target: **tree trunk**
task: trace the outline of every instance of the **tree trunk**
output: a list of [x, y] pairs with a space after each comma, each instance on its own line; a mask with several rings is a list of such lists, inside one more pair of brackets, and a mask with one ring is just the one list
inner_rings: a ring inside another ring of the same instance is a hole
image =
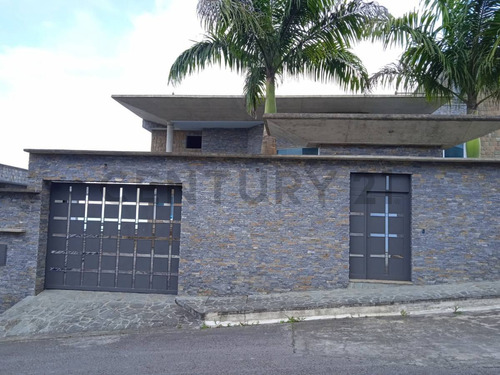
[[473, 94], [472, 95], [468, 95], [468, 98], [466, 103], [467, 109], [467, 114], [470, 115], [475, 115], [477, 114], [478, 104], [478, 99], [477, 95]]
[[[266, 90], [265, 109], [265, 113], [276, 113], [277, 109], [275, 91], [275, 81], [274, 77], [268, 77], [266, 80]], [[275, 137], [271, 137], [267, 124], [265, 124], [261, 150], [261, 153], [265, 155], [275, 155], [277, 152], [276, 141]]]
[[265, 113], [277, 113], [277, 109], [275, 91], [275, 81], [274, 77], [271, 77], [266, 79], [266, 92], [265, 109]]
[[[479, 158], [481, 153], [481, 143], [479, 138], [466, 142], [466, 150], [468, 158]], [[468, 95], [468, 99], [466, 104], [467, 106], [467, 115], [477, 115], [478, 111], [478, 100], [477, 95], [473, 94], [472, 95]]]

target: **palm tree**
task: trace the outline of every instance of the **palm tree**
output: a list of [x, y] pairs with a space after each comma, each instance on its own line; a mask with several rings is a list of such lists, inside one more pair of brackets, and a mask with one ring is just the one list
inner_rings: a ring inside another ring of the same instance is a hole
[[[399, 19], [390, 19], [385, 28], [377, 31], [385, 35], [385, 45], [400, 44], [407, 47], [398, 62], [387, 66], [373, 76], [370, 80], [385, 83], [395, 82], [397, 89], [402, 88], [407, 91], [423, 92], [428, 98], [443, 97], [449, 100], [456, 98], [467, 106], [467, 114], [477, 114], [478, 107], [487, 100], [500, 101], [500, 2], [496, 0], [422, 0], [426, 7], [422, 14], [410, 13]], [[479, 139], [468, 142], [467, 147], [468, 155], [478, 157], [480, 152], [480, 144]]]
[[277, 112], [275, 93], [277, 81], [285, 75], [304, 75], [320, 81], [334, 80], [344, 88], [356, 91], [364, 89], [368, 82], [368, 76], [361, 60], [348, 50], [354, 42], [364, 37], [370, 26], [387, 17], [387, 9], [372, 3], [366, 3], [361, 0], [198, 0], [198, 14], [206, 31], [204, 39], [182, 53], [171, 66], [168, 82], [178, 83], [187, 75], [214, 64], [223, 65], [245, 75], [244, 92], [248, 112], [253, 113], [265, 96], [265, 113], [273, 113]]

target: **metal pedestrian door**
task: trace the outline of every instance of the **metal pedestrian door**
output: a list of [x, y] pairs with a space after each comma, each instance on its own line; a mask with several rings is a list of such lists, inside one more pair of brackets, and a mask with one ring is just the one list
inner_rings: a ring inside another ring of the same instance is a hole
[[53, 183], [51, 188], [45, 283], [46, 289], [68, 289], [160, 293], [177, 294], [180, 244], [181, 207], [182, 199], [180, 186], [61, 183]]
[[410, 175], [379, 174], [351, 174], [350, 212], [350, 279], [360, 279], [406, 281], [411, 281], [410, 221]]

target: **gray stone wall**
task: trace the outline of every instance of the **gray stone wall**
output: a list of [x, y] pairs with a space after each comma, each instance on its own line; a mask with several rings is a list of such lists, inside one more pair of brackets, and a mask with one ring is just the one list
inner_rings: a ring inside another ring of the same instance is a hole
[[248, 154], [255, 155], [261, 154], [263, 134], [264, 129], [264, 125], [259, 125], [248, 129], [248, 148], [247, 150]]
[[[183, 183], [183, 199], [179, 294], [221, 295], [338, 288], [347, 286], [349, 270], [349, 183], [350, 173], [402, 173], [412, 175], [412, 281], [418, 284], [439, 283], [474, 280], [498, 280], [500, 276], [500, 226], [498, 219], [500, 170], [499, 163], [461, 160], [426, 159], [422, 160], [318, 157], [299, 158], [291, 157], [249, 157], [158, 156], [143, 154], [83, 154], [79, 155], [38, 153], [31, 155], [31, 170], [33, 186], [42, 190], [42, 218], [47, 217], [49, 185], [42, 180], [119, 182], [132, 183]], [[45, 258], [45, 245], [42, 240], [39, 248], [37, 284], [39, 289], [43, 284], [43, 262]], [[46, 224], [42, 220], [40, 238], [46, 238]]]
[[454, 164], [442, 169], [439, 164], [412, 171], [412, 232], [413, 280], [417, 283], [436, 283], [456, 281], [500, 280], [500, 223], [498, 216], [500, 205], [500, 169], [498, 163], [476, 169], [472, 166]]
[[0, 164], [0, 188], [2, 184], [3, 185], [26, 185], [28, 177], [28, 170], [10, 166]]
[[3, 189], [0, 193], [0, 244], [7, 244], [7, 261], [5, 266], [0, 266], [0, 313], [26, 296], [34, 294], [35, 277], [37, 264], [39, 215], [40, 208], [39, 204], [40, 200], [38, 195], [32, 192], [10, 191]]
[[332, 145], [320, 145], [320, 155], [363, 155], [386, 156], [403, 156], [426, 157], [442, 157], [443, 153], [442, 149], [437, 147], [416, 147], [394, 146], [354, 146]]
[[202, 152], [205, 153], [230, 154], [246, 154], [255, 155], [261, 153], [263, 130], [263, 125], [259, 125], [246, 129], [204, 129], [202, 132]]
[[203, 129], [202, 134], [202, 152], [205, 153], [230, 154], [246, 154], [248, 147], [248, 129]]

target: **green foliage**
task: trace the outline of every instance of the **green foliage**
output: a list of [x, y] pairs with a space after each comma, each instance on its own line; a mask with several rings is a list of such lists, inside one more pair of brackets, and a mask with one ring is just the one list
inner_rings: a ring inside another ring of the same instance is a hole
[[254, 112], [258, 104], [266, 97], [266, 109], [270, 112], [276, 111], [274, 90], [278, 80], [282, 80], [285, 75], [306, 76], [321, 81], [335, 81], [345, 89], [356, 91], [364, 90], [368, 84], [367, 73], [361, 61], [349, 50], [355, 41], [367, 36], [375, 25], [387, 19], [388, 15], [386, 9], [374, 3], [358, 0], [199, 0], [198, 13], [206, 33], [204, 40], [196, 43], [178, 57], [170, 69], [169, 82], [178, 83], [187, 75], [194, 73], [211, 65], [223, 66], [245, 75], [244, 91], [249, 112]]
[[455, 97], [467, 105], [467, 113], [474, 114], [481, 103], [490, 99], [500, 101], [500, 2], [496, 0], [421, 0], [426, 7], [422, 13], [412, 12], [398, 19], [392, 18], [384, 25], [376, 29], [375, 36], [383, 39], [386, 46], [394, 44], [404, 46], [405, 50], [398, 62], [385, 67], [371, 78], [372, 82], [395, 83], [398, 89], [424, 93], [428, 98], [441, 97], [449, 99]]
[[466, 147], [467, 157], [470, 158], [479, 158], [480, 156], [481, 146], [481, 142], [479, 138], [476, 139], [472, 140], [471, 140], [466, 143]]
[[304, 318], [290, 316], [286, 321], [283, 322], [288, 323], [296, 323], [300, 322], [304, 320]]

